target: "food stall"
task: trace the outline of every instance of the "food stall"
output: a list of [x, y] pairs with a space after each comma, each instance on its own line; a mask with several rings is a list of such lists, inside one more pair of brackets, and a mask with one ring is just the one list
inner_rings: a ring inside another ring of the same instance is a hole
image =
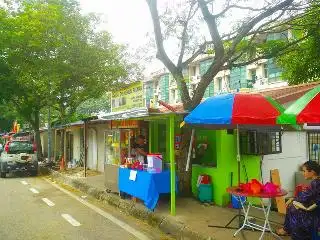
[[141, 120], [111, 120], [110, 126], [109, 130], [105, 131], [104, 135], [105, 143], [105, 184], [108, 191], [115, 192], [119, 192], [118, 187], [118, 170], [119, 166], [125, 163], [127, 158], [131, 158], [131, 151], [132, 141], [139, 135], [148, 136], [148, 123]]
[[[178, 116], [185, 113], [165, 113], [149, 109], [145, 106], [145, 102], [143, 98], [143, 90], [141, 82], [136, 82], [117, 92], [112, 92], [111, 103], [111, 112], [98, 116], [103, 120], [110, 121], [110, 128], [104, 132], [105, 152], [105, 186], [111, 192], [123, 192], [142, 200], [149, 209], [153, 209], [156, 205], [160, 193], [171, 193], [171, 214], [175, 216], [175, 202], [176, 182], [175, 159], [175, 146], [179, 143], [175, 141], [175, 130], [179, 129], [179, 124], [182, 118]], [[162, 170], [156, 169], [152, 170], [151, 166], [141, 164], [137, 166], [136, 159], [131, 152], [132, 140], [138, 135], [143, 135], [148, 145], [148, 153], [161, 154], [162, 160]]]

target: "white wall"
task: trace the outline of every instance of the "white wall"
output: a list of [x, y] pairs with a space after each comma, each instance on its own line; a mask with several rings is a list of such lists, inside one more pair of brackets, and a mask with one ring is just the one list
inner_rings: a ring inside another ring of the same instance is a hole
[[77, 161], [81, 160], [80, 159], [80, 128], [76, 129], [75, 129], [72, 131], [73, 135], [73, 158]]
[[282, 187], [288, 191], [292, 197], [294, 191], [295, 185], [295, 174], [299, 169], [300, 165], [307, 161], [307, 139], [306, 132], [284, 132], [282, 136], [282, 153], [278, 154], [268, 155], [264, 156], [262, 168], [263, 181], [265, 182], [270, 181], [270, 170], [275, 169], [279, 169], [280, 174], [280, 178]]
[[[109, 128], [108, 124], [94, 124], [96, 125], [91, 125], [90, 128], [94, 128], [96, 130], [97, 136], [97, 159], [98, 157], [97, 166], [97, 170], [101, 172], [104, 172], [104, 162], [105, 158], [104, 153], [105, 149], [104, 142], [104, 132]], [[90, 146], [89, 142], [88, 145]]]
[[108, 128], [109, 127], [105, 124], [102, 124], [97, 126], [97, 133], [98, 151], [98, 171], [103, 172], [104, 172], [104, 169], [105, 153], [104, 134], [104, 133]]
[[47, 157], [48, 151], [48, 133], [46, 130], [45, 132], [41, 132], [40, 135], [41, 142], [42, 148], [42, 152], [43, 156]]

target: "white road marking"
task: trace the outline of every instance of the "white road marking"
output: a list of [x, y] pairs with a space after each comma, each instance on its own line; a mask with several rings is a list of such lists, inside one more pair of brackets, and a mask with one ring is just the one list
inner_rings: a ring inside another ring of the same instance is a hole
[[55, 206], [55, 203], [54, 203], [48, 199], [46, 198], [42, 198], [43, 202], [45, 202], [48, 206], [53, 207], [51, 206]]
[[68, 214], [61, 214], [62, 217], [72, 225], [76, 227], [80, 226], [81, 224], [70, 215]]
[[136, 237], [137, 239], [142, 240], [149, 240], [149, 238], [141, 232], [135, 229], [129, 225], [110, 214], [92, 204], [79, 197], [65, 189], [61, 187], [56, 184], [51, 182], [48, 179], [42, 178], [46, 181], [61, 191], [80, 202], [97, 213], [109, 220], [115, 224], [122, 228]]
[[28, 183], [27, 182], [23, 180], [23, 181], [20, 182], [24, 185], [28, 185]]
[[38, 194], [40, 192], [34, 188], [29, 188], [30, 191], [36, 194]]

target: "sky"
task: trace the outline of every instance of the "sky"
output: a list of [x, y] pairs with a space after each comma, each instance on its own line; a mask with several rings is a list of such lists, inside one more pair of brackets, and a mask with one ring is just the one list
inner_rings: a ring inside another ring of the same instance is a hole
[[[153, 27], [151, 18], [146, 0], [79, 0], [83, 13], [90, 13], [92, 12], [100, 14], [103, 22], [99, 28], [102, 30], [106, 30], [112, 34], [115, 41], [119, 43], [128, 44], [131, 49], [135, 49], [146, 45], [149, 39], [145, 36], [149, 33], [153, 34]], [[229, 29], [230, 31], [231, 22], [245, 17], [243, 10], [239, 10], [230, 13], [227, 19], [224, 19], [221, 26], [221, 30]], [[164, 67], [157, 59], [148, 64], [145, 74], [148, 74]], [[160, 9], [166, 3], [170, 5], [179, 3], [185, 0], [159, 0]], [[263, 0], [244, 0], [247, 4], [256, 7], [264, 2]], [[218, 4], [218, 0], [212, 8], [219, 12], [220, 12], [223, 4]], [[176, 46], [170, 46], [166, 45], [168, 53], [173, 53]], [[206, 25], [201, 29], [207, 30]]]
[[[144, 0], [123, 0], [119, 1], [115, 0], [80, 0], [81, 7], [84, 13], [88, 13], [92, 12], [100, 14], [103, 21], [100, 27], [102, 30], [106, 30], [112, 34], [115, 42], [124, 44], [128, 44], [129, 48], [133, 50], [146, 45], [148, 42], [147, 34], [153, 32], [153, 27], [151, 18], [146, 1]], [[147, 65], [144, 74], [148, 75], [152, 72], [164, 67], [158, 60], [155, 59]]]
[[114, 37], [115, 41], [123, 43], [127, 43], [134, 47], [138, 47], [146, 41], [146, 34], [152, 30], [152, 25], [151, 18], [149, 13], [147, 4], [145, 0], [123, 0], [119, 1], [115, 0], [80, 0], [81, 7], [85, 13], [93, 12], [97, 13], [102, 14], [102, 18], [104, 22], [101, 27], [110, 32]]

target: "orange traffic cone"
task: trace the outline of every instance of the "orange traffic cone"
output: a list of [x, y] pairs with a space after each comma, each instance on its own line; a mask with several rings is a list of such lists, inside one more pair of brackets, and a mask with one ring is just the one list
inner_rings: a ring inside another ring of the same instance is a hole
[[60, 170], [64, 170], [65, 169], [65, 165], [64, 158], [62, 155], [60, 163]]

